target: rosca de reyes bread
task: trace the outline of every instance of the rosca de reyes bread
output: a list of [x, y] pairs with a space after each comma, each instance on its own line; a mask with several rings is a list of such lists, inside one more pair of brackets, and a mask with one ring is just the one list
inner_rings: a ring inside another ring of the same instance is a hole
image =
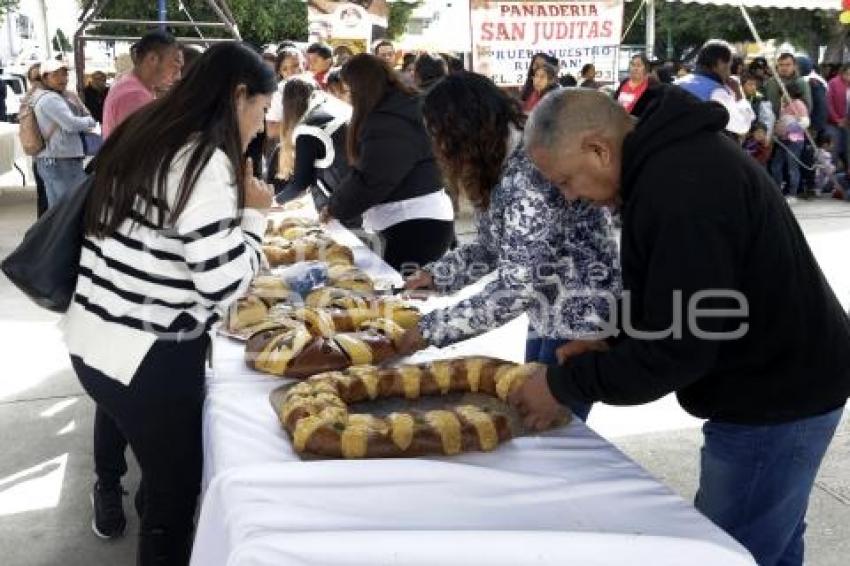
[[316, 375], [286, 390], [278, 411], [279, 422], [290, 436], [297, 452], [336, 458], [402, 457], [432, 454], [451, 455], [466, 451], [489, 451], [512, 436], [507, 414], [470, 404], [425, 411], [396, 412], [383, 417], [366, 414], [351, 414], [349, 404], [391, 397], [401, 397], [412, 401], [424, 396], [437, 396], [455, 392], [472, 392], [489, 394], [505, 402], [509, 394], [525, 382], [537, 368], [537, 364], [519, 365], [489, 358], [473, 357], [383, 369], [372, 366], [362, 366]]
[[[246, 363], [255, 370], [281, 377], [303, 378], [322, 372], [345, 369], [353, 365], [379, 364], [398, 355], [395, 343], [400, 336], [400, 327], [391, 321], [379, 328], [374, 325], [357, 332], [329, 334], [325, 329], [316, 328], [312, 333], [307, 325], [300, 322], [283, 321], [278, 325], [270, 324], [248, 337], [245, 351]], [[391, 336], [386, 333], [391, 330], [395, 332]]]
[[291, 241], [282, 237], [267, 237], [264, 241], [262, 248], [270, 267], [274, 268], [283, 265], [289, 265], [304, 261], [322, 261], [332, 265], [339, 264], [352, 265], [354, 260], [352, 249], [345, 246], [338, 244], [328, 237], [321, 234], [309, 234], [301, 238]]
[[359, 269], [350, 265], [342, 263], [330, 265], [328, 271], [328, 280], [329, 286], [364, 293], [370, 293], [374, 291], [374, 282], [366, 273]]
[[413, 327], [418, 323], [421, 315], [416, 308], [401, 303], [383, 304], [376, 303], [362, 308], [327, 308], [305, 307], [287, 310], [284, 315], [304, 322], [314, 335], [329, 335], [341, 332], [349, 332], [366, 329], [373, 326], [363, 327], [374, 321], [386, 321], [375, 327], [387, 334], [393, 335]]

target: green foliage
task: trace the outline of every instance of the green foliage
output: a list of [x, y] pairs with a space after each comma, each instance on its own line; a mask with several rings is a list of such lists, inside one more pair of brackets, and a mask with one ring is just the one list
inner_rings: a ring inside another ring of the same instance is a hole
[[389, 10], [387, 34], [388, 38], [394, 40], [404, 35], [407, 24], [414, 9], [421, 5], [422, 1], [413, 2], [401, 1], [397, 1], [389, 4]]
[[10, 12], [17, 9], [20, 2], [20, 0], [0, 0], [0, 17], [4, 16]]
[[[707, 6], [674, 2], [656, 1], [656, 33], [657, 39], [655, 56], [666, 55], [668, 36], [672, 41], [674, 58], [686, 58], [708, 39], [719, 38], [733, 42], [754, 40], [737, 6]], [[771, 39], [788, 42], [798, 48], [817, 54], [816, 46], [826, 43], [831, 36], [840, 31], [841, 26], [836, 26], [839, 13], [832, 11], [755, 8], [748, 10], [763, 40]], [[645, 37], [645, 15], [641, 14], [623, 43], [642, 44]], [[624, 22], [629, 23], [641, 1], [626, 2]]]
[[52, 41], [53, 50], [57, 52], [71, 52], [73, 48], [70, 42], [64, 33], [61, 29], [57, 29]]
[[[307, 24], [307, 12], [306, 3], [299, 0], [227, 0], [236, 21], [241, 35], [244, 40], [259, 46], [270, 43], [277, 43], [285, 39], [300, 41], [306, 40]], [[152, 0], [113, 0], [100, 16], [104, 18], [157, 20], [157, 3]], [[183, 4], [194, 21], [218, 22], [218, 18], [205, 0], [183, 0]], [[103, 25], [97, 30], [103, 33], [125, 35], [139, 35], [147, 31], [144, 27], [119, 25]], [[188, 20], [186, 13], [179, 11], [179, 0], [167, 0], [167, 20]], [[225, 31], [200, 28], [205, 37], [228, 37]], [[177, 35], [197, 36], [193, 28], [181, 28], [172, 30]]]
[[240, 32], [244, 39], [258, 45], [269, 43], [278, 43], [283, 40], [306, 41], [307, 37], [307, 3], [300, 0], [229, 0], [229, 4], [239, 27]]

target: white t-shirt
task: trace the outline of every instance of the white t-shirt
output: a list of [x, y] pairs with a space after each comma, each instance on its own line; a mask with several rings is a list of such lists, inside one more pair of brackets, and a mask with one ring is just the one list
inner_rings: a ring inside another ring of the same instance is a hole
[[745, 98], [739, 101], [735, 99], [735, 96], [728, 87], [722, 86], [715, 89], [712, 93], [710, 99], [723, 105], [727, 110], [730, 117], [726, 129], [731, 132], [740, 135], [744, 135], [749, 132], [753, 122], [756, 118], [755, 114], [749, 102]]

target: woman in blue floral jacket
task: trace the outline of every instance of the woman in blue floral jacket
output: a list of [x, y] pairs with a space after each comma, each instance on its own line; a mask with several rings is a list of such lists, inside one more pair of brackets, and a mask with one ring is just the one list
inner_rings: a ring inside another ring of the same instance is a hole
[[[608, 212], [581, 202], [567, 202], [533, 165], [520, 144], [524, 119], [518, 104], [483, 76], [470, 73], [448, 77], [432, 89], [425, 99], [423, 114], [448, 185], [464, 193], [476, 209], [478, 236], [475, 242], [457, 248], [406, 280], [407, 289], [433, 289], [445, 293], [455, 292], [495, 272], [495, 277], [478, 293], [449, 308], [431, 311], [401, 341], [406, 352], [432, 345], [442, 347], [480, 335], [527, 312], [530, 323], [526, 360], [555, 364], [555, 349], [569, 340], [599, 333], [619, 290], [620, 277], [616, 245]], [[573, 407], [574, 414], [585, 419], [590, 406]]]

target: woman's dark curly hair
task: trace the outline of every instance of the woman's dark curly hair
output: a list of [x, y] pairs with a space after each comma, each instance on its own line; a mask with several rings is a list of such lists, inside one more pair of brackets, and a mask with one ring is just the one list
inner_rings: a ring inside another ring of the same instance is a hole
[[489, 207], [490, 193], [499, 180], [508, 149], [510, 125], [522, 130], [525, 120], [518, 102], [499, 89], [492, 81], [481, 75], [473, 73], [462, 73], [444, 78], [424, 98], [423, 114], [427, 129], [432, 139], [435, 155], [451, 191], [464, 194], [478, 210], [485, 210]]

